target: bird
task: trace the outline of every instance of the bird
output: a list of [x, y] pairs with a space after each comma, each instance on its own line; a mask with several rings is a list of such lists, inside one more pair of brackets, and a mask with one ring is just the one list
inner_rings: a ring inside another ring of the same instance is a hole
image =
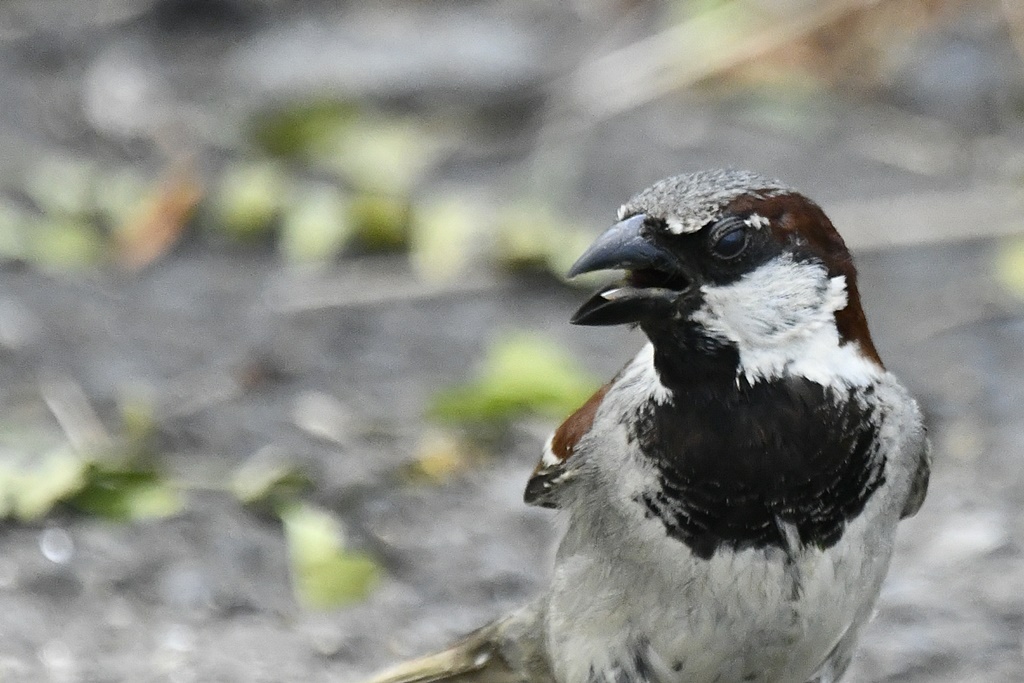
[[531, 601], [439, 653], [393, 667], [372, 679], [372, 683], [812, 683], [834, 683], [842, 678], [875, 605], [893, 553], [896, 525], [919, 510], [927, 492], [931, 458], [922, 411], [908, 390], [885, 368], [873, 343], [861, 303], [855, 265], [841, 236], [820, 207], [791, 186], [753, 172], [726, 168], [679, 175], [659, 181], [620, 206], [615, 223], [574, 262], [569, 277], [607, 270], [624, 272], [582, 304], [570, 321], [581, 326], [637, 325], [648, 341], [631, 361], [553, 432], [525, 488], [525, 503], [560, 511], [565, 529], [554, 559], [550, 585]]

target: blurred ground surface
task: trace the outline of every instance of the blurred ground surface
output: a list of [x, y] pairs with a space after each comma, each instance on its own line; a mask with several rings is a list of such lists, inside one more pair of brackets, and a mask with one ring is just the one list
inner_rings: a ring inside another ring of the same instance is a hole
[[[36, 525], [6, 524], [0, 532], [0, 680], [9, 681], [348, 681], [386, 663], [436, 647], [527, 599], [545, 582], [553, 536], [551, 515], [521, 504], [522, 487], [550, 424], [517, 423], [487, 463], [442, 485], [408, 484], [396, 474], [409, 462], [424, 431], [422, 405], [436, 388], [468, 377], [488, 341], [516, 329], [539, 329], [574, 350], [590, 370], [609, 377], [642, 342], [627, 331], [574, 329], [565, 322], [583, 296], [551, 280], [495, 277], [471, 288], [409, 298], [413, 275], [400, 257], [370, 257], [309, 274], [284, 267], [271, 253], [207, 251], [186, 246], [141, 274], [44, 272], [15, 264], [0, 270], [0, 410], [11, 417], [42, 414], [38, 377], [45, 372], [74, 379], [108, 423], [124, 394], [144, 394], [156, 408], [162, 457], [182, 480], [217, 482], [258, 449], [271, 445], [291, 453], [316, 474], [314, 497], [343, 517], [353, 543], [374, 552], [387, 569], [385, 579], [363, 604], [327, 613], [306, 612], [294, 604], [280, 526], [215, 493], [193, 492], [186, 513], [169, 520], [121, 525], [81, 516], [58, 515]], [[930, 497], [919, 516], [904, 525], [892, 573], [849, 680], [998, 683], [1024, 680], [1024, 305], [995, 283], [993, 264], [1006, 243], [983, 236], [1023, 230], [1006, 189], [1020, 178], [1023, 131], [984, 114], [927, 117], [832, 96], [773, 118], [744, 97], [709, 100], [673, 97], [560, 138], [538, 177], [567, 176], [559, 199], [599, 230], [629, 194], [662, 175], [707, 166], [748, 166], [783, 177], [819, 200], [859, 250], [863, 297], [881, 355], [921, 399], [930, 420], [937, 460]], [[361, 11], [315, 3], [292, 6], [218, 1], [199, 22], [193, 2], [98, 3], [78, 17], [78, 4], [11, 2], [0, 9], [2, 167], [10, 176], [55, 149], [156, 165], [152, 129], [166, 110], [209, 165], [232, 152], [235, 115], [295, 90], [325, 87], [489, 111], [483, 118], [501, 134], [438, 169], [436, 183], [502, 183], [534, 126], [539, 84], [581, 52], [595, 28], [525, 5], [509, 20], [488, 4]], [[302, 414], [323, 408], [330, 440], [313, 436]], [[409, 49], [379, 47], [381, 37], [398, 35]], [[943, 244], [929, 244], [929, 228], [944, 221]], [[862, 216], [880, 216], [891, 229], [857, 225]], [[447, 48], [465, 42], [457, 68]], [[376, 302], [358, 303], [369, 282]]]

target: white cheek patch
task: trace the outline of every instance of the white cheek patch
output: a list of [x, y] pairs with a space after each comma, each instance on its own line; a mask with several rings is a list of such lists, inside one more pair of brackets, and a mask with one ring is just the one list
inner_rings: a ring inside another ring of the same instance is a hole
[[711, 336], [735, 344], [740, 356], [739, 374], [751, 382], [778, 377], [785, 373], [798, 375], [824, 385], [837, 383], [849, 386], [868, 384], [880, 375], [880, 367], [862, 355], [856, 344], [841, 344], [833, 315], [847, 305], [846, 281], [844, 276], [829, 278], [823, 265], [796, 262], [790, 255], [784, 255], [769, 262], [727, 286], [702, 286], [705, 304], [690, 317]]

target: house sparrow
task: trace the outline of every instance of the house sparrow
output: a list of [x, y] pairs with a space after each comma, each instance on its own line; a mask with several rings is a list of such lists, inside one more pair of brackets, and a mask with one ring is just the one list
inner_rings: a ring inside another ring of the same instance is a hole
[[859, 299], [855, 267], [841, 237], [819, 206], [782, 183], [746, 171], [720, 170], [677, 176], [659, 182], [622, 205], [617, 222], [578, 259], [569, 276], [608, 269], [625, 270], [625, 279], [601, 289], [577, 311], [571, 322], [582, 325], [638, 324], [650, 341], [630, 363], [554, 432], [525, 490], [526, 503], [562, 510], [568, 525], [557, 552], [551, 587], [529, 605], [480, 630], [444, 652], [400, 666], [375, 678], [375, 683], [423, 683], [445, 679], [484, 683], [779, 683], [834, 682], [842, 677], [876, 600], [890, 561], [897, 521], [918, 512], [929, 477], [929, 450], [919, 406], [878, 358]]

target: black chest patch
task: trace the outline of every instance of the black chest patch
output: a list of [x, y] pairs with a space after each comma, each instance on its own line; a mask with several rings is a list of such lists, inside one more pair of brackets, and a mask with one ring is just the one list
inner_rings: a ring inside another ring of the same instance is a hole
[[699, 557], [708, 558], [721, 546], [735, 548], [776, 546], [787, 548], [787, 527], [795, 528], [801, 543], [826, 548], [839, 541], [847, 521], [858, 515], [883, 481], [884, 458], [878, 453], [876, 421], [871, 413], [870, 388], [863, 395], [867, 402], [798, 377], [742, 387], [721, 386], [676, 393], [672, 404], [647, 404], [633, 422], [631, 437], [658, 468], [660, 487], [637, 497], [650, 516], [660, 518], [670, 536], [686, 544]]

